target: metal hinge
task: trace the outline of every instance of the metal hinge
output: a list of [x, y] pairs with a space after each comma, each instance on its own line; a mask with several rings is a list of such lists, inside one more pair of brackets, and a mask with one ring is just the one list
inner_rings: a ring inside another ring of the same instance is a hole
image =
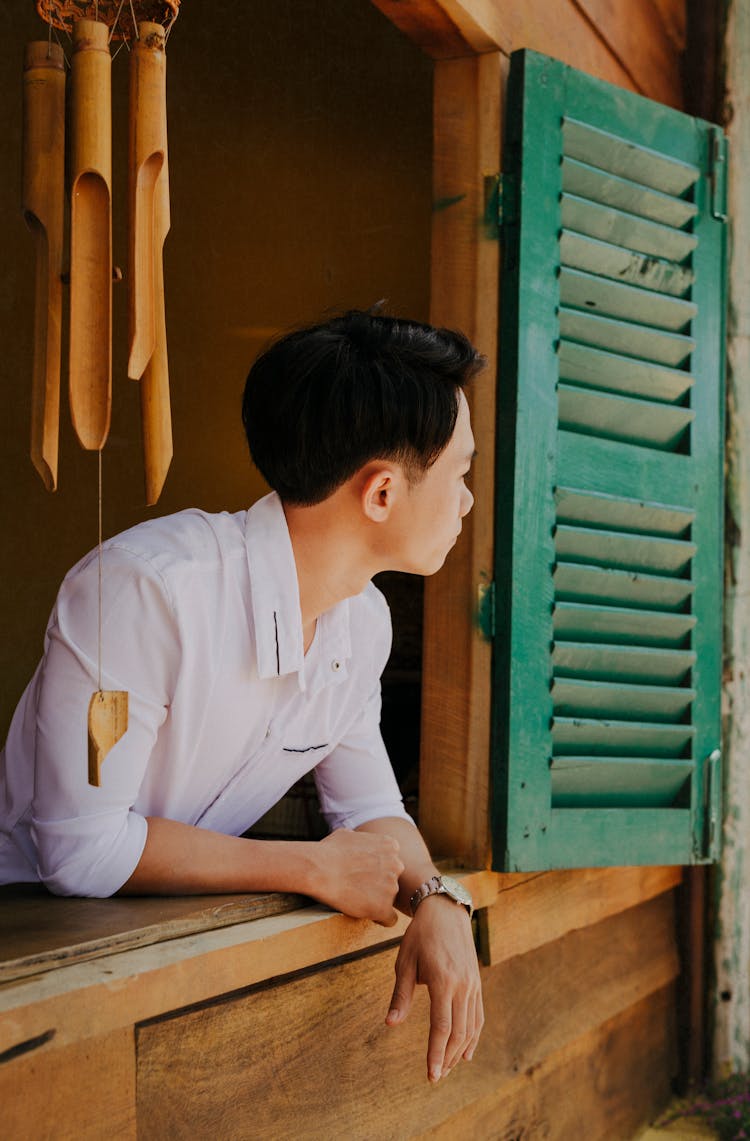
[[484, 183], [484, 198], [485, 204], [484, 213], [485, 229], [488, 236], [496, 240], [501, 240], [503, 229], [517, 220], [515, 185], [515, 179], [507, 174], [497, 173], [485, 176]]
[[710, 143], [710, 166], [711, 208], [712, 218], [725, 223], [728, 219], [728, 141], [720, 127], [712, 125]]
[[704, 789], [704, 834], [699, 857], [708, 862], [714, 862], [719, 858], [721, 843], [722, 811], [722, 790], [721, 751], [717, 748], [710, 753], [705, 764]]
[[490, 641], [494, 638], [496, 630], [495, 621], [495, 586], [494, 581], [480, 583], [477, 588], [476, 622], [485, 640]]

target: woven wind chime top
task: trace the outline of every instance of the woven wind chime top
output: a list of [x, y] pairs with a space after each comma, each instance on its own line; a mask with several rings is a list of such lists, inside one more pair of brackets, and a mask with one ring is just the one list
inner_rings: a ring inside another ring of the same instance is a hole
[[70, 33], [74, 23], [83, 18], [101, 21], [111, 28], [111, 40], [137, 40], [137, 24], [143, 20], [160, 24], [169, 29], [177, 17], [181, 0], [35, 0], [37, 12], [43, 20], [52, 26]]

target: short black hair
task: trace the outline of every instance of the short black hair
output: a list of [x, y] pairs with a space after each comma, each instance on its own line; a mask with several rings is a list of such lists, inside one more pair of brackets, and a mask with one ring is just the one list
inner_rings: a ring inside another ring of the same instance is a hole
[[279, 340], [254, 361], [245, 386], [241, 413], [252, 459], [270, 486], [289, 504], [310, 505], [323, 501], [365, 464], [377, 458], [402, 462], [411, 481], [416, 483], [449, 442], [455, 428], [461, 389], [486, 362], [463, 334], [415, 321], [352, 309], [324, 323], [294, 331]]

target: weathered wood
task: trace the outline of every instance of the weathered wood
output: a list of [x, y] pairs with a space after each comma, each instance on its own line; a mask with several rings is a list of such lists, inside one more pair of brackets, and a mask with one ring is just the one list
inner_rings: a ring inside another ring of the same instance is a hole
[[434, 323], [462, 329], [487, 357], [487, 366], [466, 391], [472, 411], [477, 453], [469, 485], [477, 492], [474, 510], [465, 520], [462, 536], [440, 574], [426, 580], [423, 669], [422, 759], [420, 778], [420, 825], [434, 853], [463, 860], [468, 866], [484, 867], [489, 859], [488, 804], [491, 645], [475, 621], [479, 589], [491, 582], [493, 565], [495, 410], [499, 253], [497, 238], [485, 221], [485, 177], [500, 170], [502, 65], [498, 53], [436, 64], [435, 70], [434, 129], [434, 174], [435, 214], [433, 225], [431, 319]]
[[576, 0], [577, 5], [588, 18], [598, 34], [631, 76], [635, 87], [652, 98], [678, 108], [684, 104], [680, 66], [681, 60], [680, 53], [661, 18], [655, 13], [653, 0], [631, 0], [625, 5], [617, 0]]
[[[527, 878], [501, 891], [495, 904], [479, 914], [483, 960], [490, 964], [495, 964], [553, 942], [574, 930], [589, 926], [641, 904], [674, 888], [682, 881], [682, 869], [670, 867], [636, 867], [552, 872]], [[516, 877], [501, 877], [502, 881]]]
[[304, 905], [304, 898], [296, 895], [270, 894], [167, 898], [72, 899], [52, 896], [42, 887], [20, 885], [0, 888], [0, 983], [94, 958], [259, 918], [291, 911]]
[[732, 158], [729, 165], [729, 213], [732, 220], [732, 250], [729, 278], [728, 375], [727, 583], [725, 625], [726, 659], [724, 702], [728, 713], [725, 736], [726, 749], [724, 848], [718, 881], [717, 922], [714, 960], [715, 978], [713, 1059], [718, 1072], [729, 1067], [745, 1072], [750, 1064], [750, 892], [748, 888], [748, 835], [750, 820], [750, 578], [750, 385], [750, 268], [744, 253], [750, 240], [750, 200], [746, 191], [750, 148], [750, 7], [735, 3], [729, 8], [724, 40], [729, 145]]
[[[586, 1], [560, 0], [552, 6], [544, 0], [529, 0], [525, 3], [502, 3], [492, 0], [371, 0], [386, 16], [428, 54], [438, 60], [499, 50], [508, 55], [513, 50], [526, 47], [551, 56], [600, 78], [678, 107], [682, 105], [682, 90], [679, 74], [679, 51], [665, 32], [662, 18], [643, 0], [638, 2], [639, 28], [646, 39], [656, 38], [658, 45], [649, 67], [643, 67], [633, 55], [643, 52], [643, 43], [633, 39], [627, 26], [630, 7], [592, 0], [593, 10], [603, 28], [593, 21], [586, 10]], [[660, 59], [667, 69], [663, 73], [657, 65]]]
[[[468, 1109], [476, 1100], [532, 1071], [551, 1055], [669, 985], [677, 973], [671, 898], [663, 897], [642, 906], [637, 913], [622, 914], [483, 973], [487, 1018], [483, 1040], [473, 1063], [461, 1066], [435, 1089], [428, 1084], [423, 1070], [428, 1015], [425, 989], [419, 988], [409, 1020], [394, 1032], [383, 1021], [391, 989], [394, 951], [385, 952], [137, 1028], [138, 1136], [306, 1137], [389, 1138], [410, 1136]], [[592, 1083], [592, 1097], [602, 1097], [601, 1084]]]
[[674, 1070], [673, 991], [671, 987], [656, 993], [554, 1052], [540, 1064], [473, 1102], [470, 1113], [463, 1110], [435, 1127], [415, 1135], [422, 1141], [474, 1141], [482, 1136], [500, 1141], [516, 1141], [520, 1138], [544, 1138], [548, 1141], [569, 1141], [573, 1138], [584, 1138], [588, 1141], [631, 1141], [639, 1126], [652, 1119], [666, 1103], [671, 1093], [669, 1077]]
[[101, 1141], [102, 1137], [135, 1139], [135, 1053], [133, 1028], [126, 1028], [107, 1035], [92, 1035], [88, 1040], [60, 1050], [42, 1051], [35, 1049], [33, 1041], [23, 1044], [15, 1057], [10, 1058], [0, 1055], [0, 1100], [3, 1137], [17, 1141], [40, 1141], [43, 1137], [58, 1141]]

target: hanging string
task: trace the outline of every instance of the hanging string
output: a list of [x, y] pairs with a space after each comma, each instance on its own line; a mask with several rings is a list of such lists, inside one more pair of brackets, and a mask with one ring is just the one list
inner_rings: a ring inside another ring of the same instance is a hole
[[101, 447], [98, 451], [98, 691], [102, 692], [102, 635], [103, 613], [103, 585], [102, 562], [103, 551], [102, 542], [102, 450]]

